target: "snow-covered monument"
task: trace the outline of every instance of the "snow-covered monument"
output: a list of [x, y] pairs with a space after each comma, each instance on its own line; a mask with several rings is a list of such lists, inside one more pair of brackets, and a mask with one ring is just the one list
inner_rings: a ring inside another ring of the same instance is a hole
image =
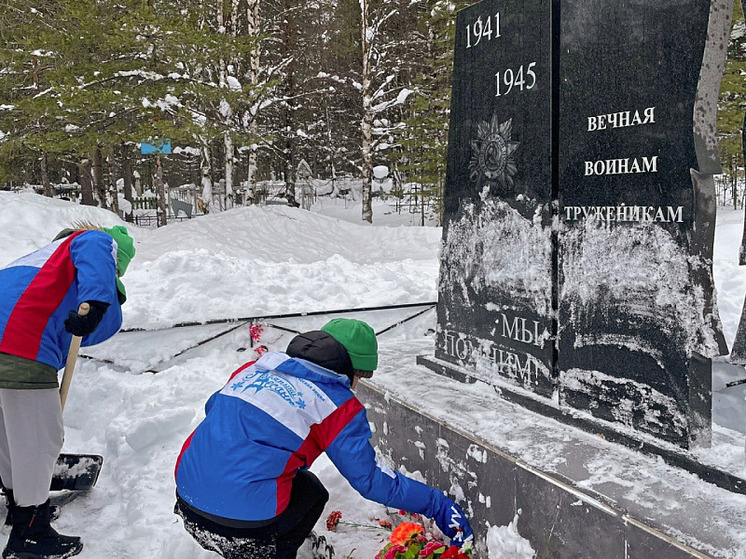
[[[454, 407], [446, 415], [402, 394], [410, 385], [387, 386], [386, 394], [369, 389], [379, 446], [395, 461], [437, 482], [465, 501], [481, 529], [517, 520], [520, 534], [530, 540], [539, 557], [578, 559], [728, 557], [746, 522], [739, 510], [746, 491], [746, 474], [728, 470], [712, 460], [712, 358], [727, 353], [714, 296], [712, 266], [715, 215], [714, 174], [721, 173], [715, 138], [717, 105], [734, 0], [524, 0], [484, 0], [458, 13], [435, 354], [419, 356], [414, 383], [439, 391], [445, 381]], [[681, 488], [690, 477], [694, 501]], [[655, 505], [677, 511], [654, 515]], [[725, 494], [727, 504], [712, 495]]]

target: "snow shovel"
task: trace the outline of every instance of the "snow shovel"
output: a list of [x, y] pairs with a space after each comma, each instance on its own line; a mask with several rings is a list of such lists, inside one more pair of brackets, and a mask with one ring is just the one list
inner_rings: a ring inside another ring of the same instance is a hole
[[[71, 490], [84, 490], [91, 489], [97, 481], [103, 461], [103, 457], [99, 455], [87, 454], [59, 454], [54, 470], [50, 491]], [[63, 410], [65, 405], [80, 347], [82, 337], [73, 335], [67, 358], [60, 389], [61, 406]], [[79, 306], [78, 314], [85, 316], [90, 310], [89, 304], [84, 302]]]
[[[60, 389], [61, 407], [64, 412], [65, 405], [79, 351], [82, 339], [82, 336], [73, 336], [71, 342], [67, 357]], [[78, 313], [81, 316], [86, 316], [90, 309], [89, 303], [84, 302], [79, 306]]]

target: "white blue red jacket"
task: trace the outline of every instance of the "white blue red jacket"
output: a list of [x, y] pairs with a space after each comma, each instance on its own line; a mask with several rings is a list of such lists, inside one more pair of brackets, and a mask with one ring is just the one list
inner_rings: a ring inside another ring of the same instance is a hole
[[116, 285], [116, 243], [109, 234], [96, 230], [87, 230], [73, 233], [11, 263], [0, 271], [0, 352], [43, 363], [59, 369], [63, 368], [72, 337], [65, 329], [64, 322], [71, 310], [77, 310], [81, 303], [92, 300], [110, 304], [95, 331], [82, 339], [81, 345], [86, 346], [98, 343], [114, 335], [121, 328], [122, 317]]
[[211, 396], [206, 405], [206, 417], [184, 444], [175, 470], [178, 495], [192, 507], [211, 515], [234, 520], [254, 521], [269, 520], [282, 513], [289, 501], [293, 477], [298, 469], [310, 466], [321, 453], [325, 452], [340, 472], [363, 497], [389, 506], [432, 517], [440, 509], [445, 498], [443, 493], [377, 463], [374, 450], [369, 441], [372, 435], [364, 407], [350, 390], [348, 378], [303, 359], [290, 357], [282, 352], [270, 352], [238, 369], [223, 388]]

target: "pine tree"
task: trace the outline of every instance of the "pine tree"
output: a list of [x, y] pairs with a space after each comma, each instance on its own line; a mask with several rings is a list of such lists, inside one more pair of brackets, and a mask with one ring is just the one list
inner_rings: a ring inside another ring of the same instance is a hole
[[[746, 26], [743, 5], [740, 1], [734, 4], [733, 25], [724, 74], [721, 84], [718, 115], [718, 147], [725, 176], [728, 180], [730, 195], [734, 208], [737, 208], [744, 193], [739, 193], [739, 176], [743, 176], [746, 130]], [[724, 201], [725, 193], [720, 193], [720, 200]]]
[[[105, 160], [124, 144], [167, 139], [183, 145], [220, 138], [249, 136], [246, 124], [241, 118], [246, 107], [256, 102], [262, 88], [249, 83], [243, 84], [232, 73], [238, 65], [228, 66], [222, 82], [218, 60], [244, 60], [258, 40], [254, 36], [225, 34], [218, 24], [200, 26], [205, 15], [200, 4], [188, 5], [155, 1], [61, 0], [35, 18], [29, 18], [16, 27], [0, 50], [0, 58], [8, 68], [0, 87], [11, 90], [12, 107], [0, 113], [0, 129], [8, 134], [0, 145], [2, 155], [29, 152], [44, 153], [80, 161], [85, 175], [89, 156], [94, 161], [92, 177], [97, 183], [105, 175], [98, 171], [98, 158]], [[18, 10], [29, 10], [27, 0], [10, 0]]]
[[442, 198], [445, 179], [452, 74], [453, 68], [453, 48], [455, 32], [455, 13], [458, 6], [451, 2], [438, 0], [428, 5], [420, 14], [418, 21], [418, 49], [421, 55], [413, 59], [411, 71], [414, 94], [405, 119], [406, 126], [400, 134], [400, 142], [403, 148], [397, 167], [404, 175], [405, 179], [418, 184], [421, 219], [423, 226], [425, 219], [425, 200], [431, 205], [431, 210], [440, 218], [442, 211]]
[[362, 66], [360, 82], [360, 93], [362, 101], [362, 147], [361, 151], [362, 195], [362, 220], [372, 222], [372, 171], [375, 159], [395, 146], [393, 132], [405, 126], [401, 119], [402, 109], [411, 93], [409, 78], [404, 71], [405, 67], [401, 62], [407, 58], [421, 56], [415, 47], [416, 43], [413, 39], [413, 26], [417, 20], [416, 15], [420, 2], [398, 3], [386, 0], [360, 0], [361, 10], [361, 42]]

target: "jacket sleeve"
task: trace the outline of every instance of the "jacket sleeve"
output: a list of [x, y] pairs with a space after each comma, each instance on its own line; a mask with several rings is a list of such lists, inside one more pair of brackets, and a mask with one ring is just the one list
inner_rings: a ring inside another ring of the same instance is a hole
[[378, 463], [374, 450], [369, 440], [372, 435], [364, 408], [362, 409], [351, 420], [328, 447], [326, 453], [339, 471], [360, 494], [367, 499], [395, 508], [421, 514], [431, 518], [440, 510], [445, 498], [443, 493]]
[[90, 230], [79, 235], [70, 243], [70, 256], [75, 267], [78, 293], [78, 305], [86, 301], [92, 300], [110, 304], [118, 304], [118, 298], [116, 286], [116, 257], [113, 238], [102, 231]]

